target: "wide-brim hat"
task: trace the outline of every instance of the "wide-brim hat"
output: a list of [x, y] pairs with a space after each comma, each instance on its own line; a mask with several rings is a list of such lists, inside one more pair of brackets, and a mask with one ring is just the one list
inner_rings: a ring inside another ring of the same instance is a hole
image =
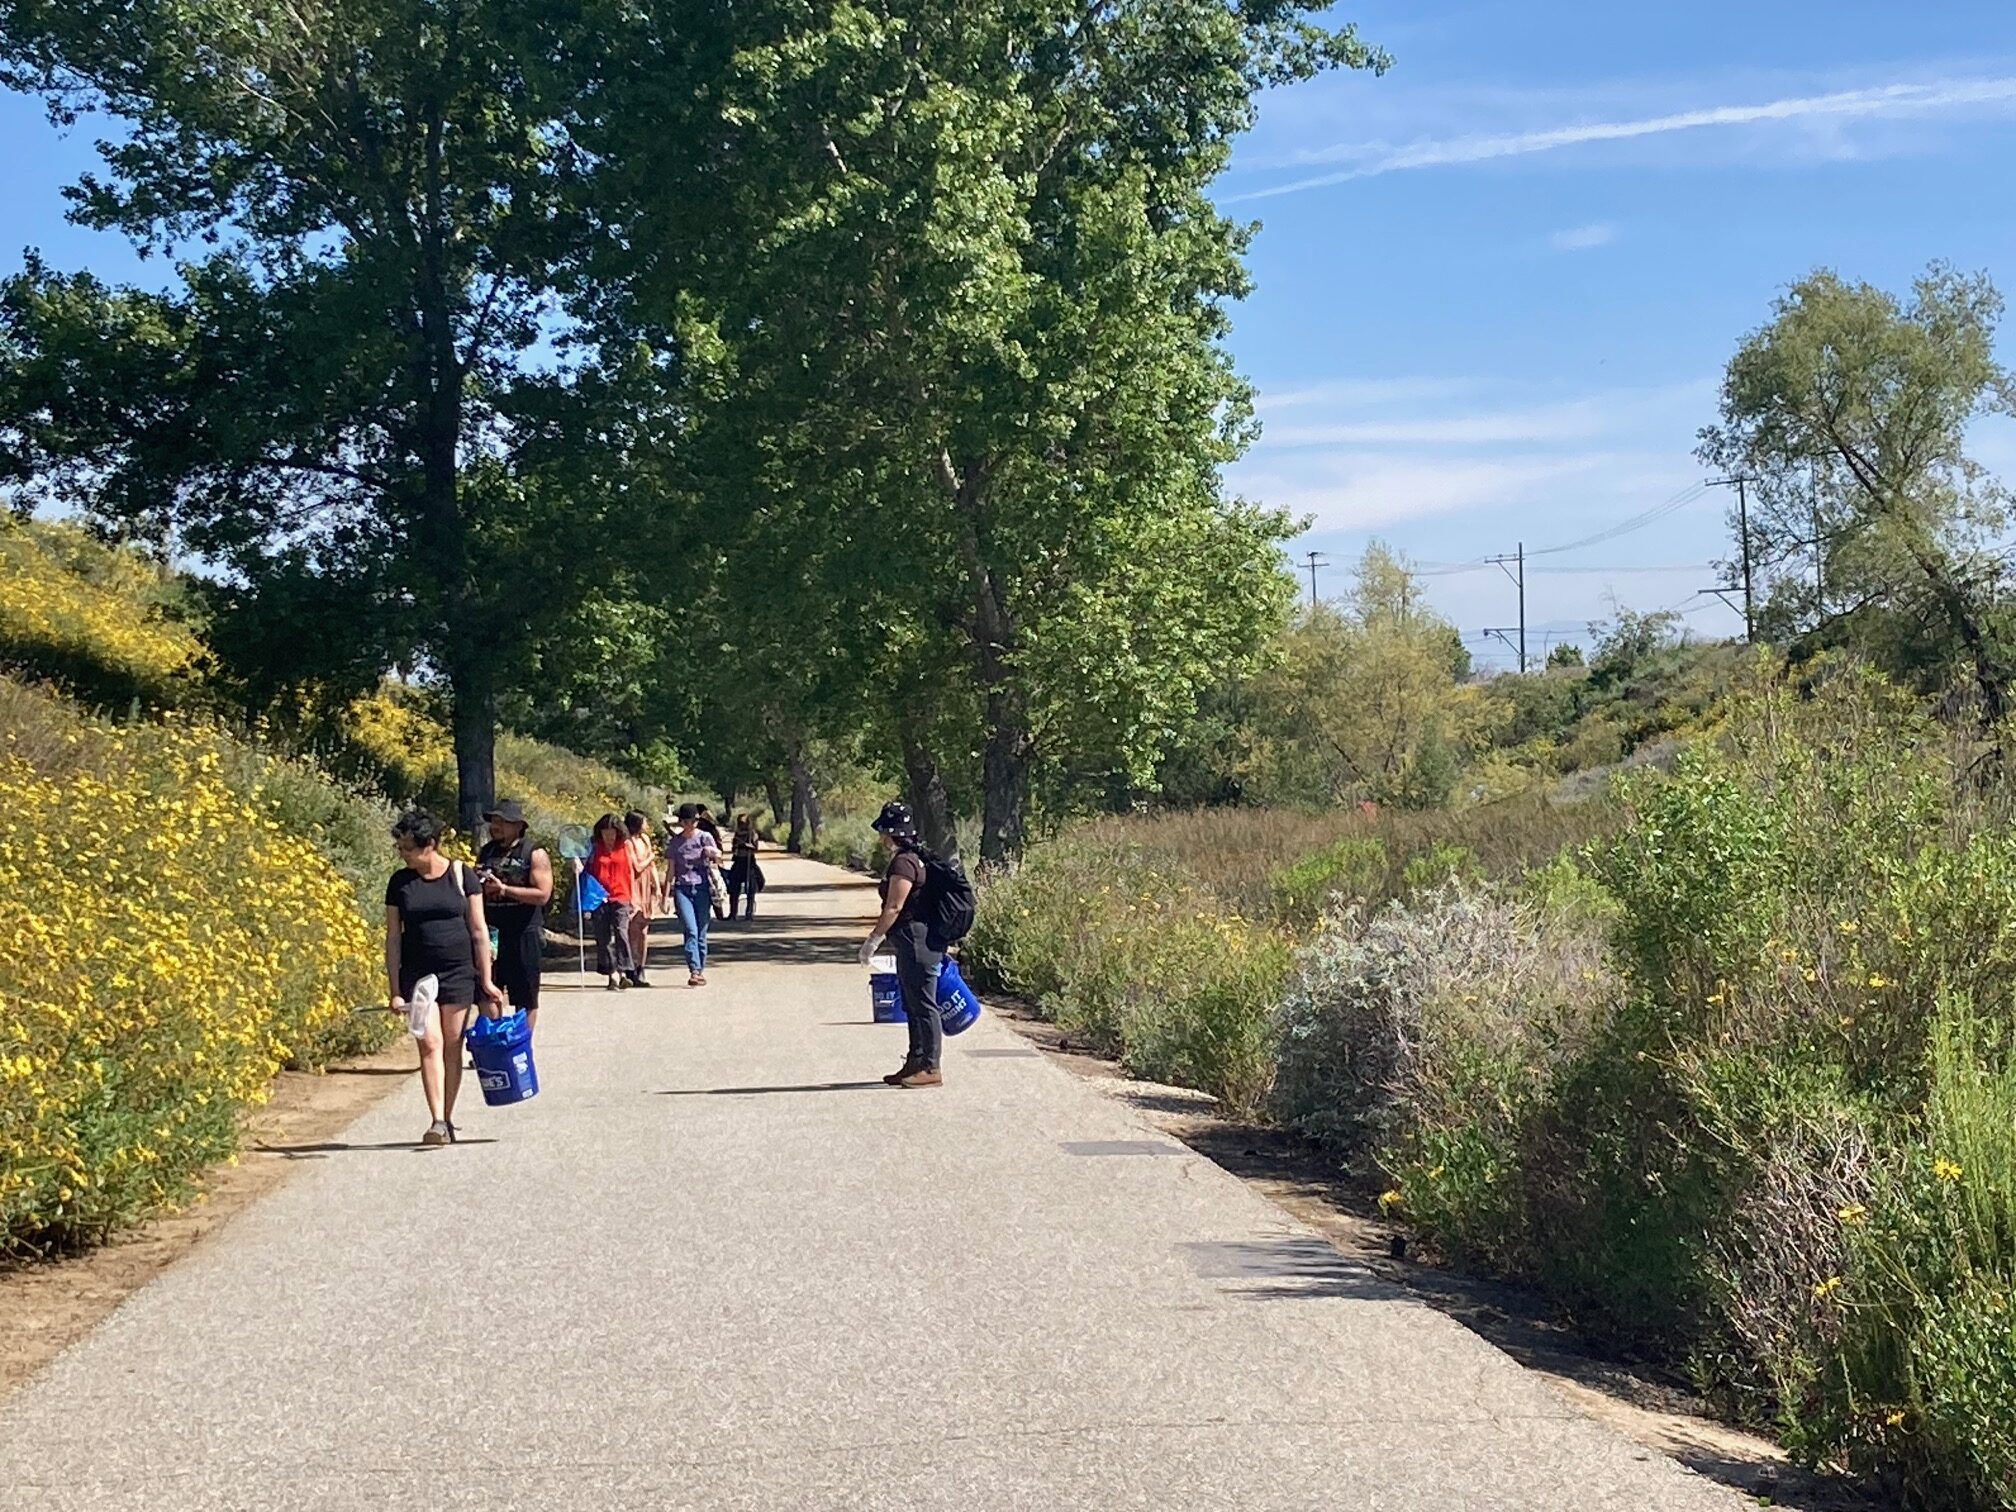
[[871, 828], [876, 832], [900, 839], [916, 835], [917, 828], [913, 812], [909, 804], [896, 800], [885, 804], [879, 815], [871, 824]]

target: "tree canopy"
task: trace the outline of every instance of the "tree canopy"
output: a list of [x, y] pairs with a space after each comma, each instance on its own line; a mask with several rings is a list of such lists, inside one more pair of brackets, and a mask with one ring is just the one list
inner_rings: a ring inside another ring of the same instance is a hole
[[1227, 495], [1221, 471], [1251, 441], [1250, 398], [1223, 345], [1253, 228], [1223, 216], [1208, 196], [1262, 89], [1387, 60], [1349, 28], [1320, 23], [1330, 0], [888, 0], [816, 11], [784, 4], [526, 7], [485, 0], [144, 0], [139, 6], [0, 0], [0, 81], [41, 94], [58, 120], [109, 117], [121, 131], [72, 193], [74, 216], [184, 260], [168, 293], [114, 288], [34, 262], [0, 293], [0, 467], [26, 498], [79, 503], [118, 531], [193, 552], [215, 570], [223, 634], [250, 697], [272, 699], [317, 681], [360, 686], [393, 666], [442, 681], [452, 693], [463, 821], [489, 803], [498, 716], [609, 751], [678, 748], [727, 786], [766, 778], [822, 739], [869, 739], [946, 834], [953, 809], [979, 808], [988, 859], [1020, 846], [1031, 804], [1143, 789], [1203, 690], [1242, 665], [1284, 619], [1292, 596], [1276, 549], [1295, 523]]
[[2008, 712], [2012, 669], [2002, 607], [2007, 565], [1992, 546], [2007, 517], [2008, 491], [1967, 454], [1969, 425], [1985, 414], [2010, 408], [2016, 389], [1992, 352], [2003, 301], [1988, 279], [1935, 264], [1917, 281], [1909, 300], [1822, 270], [1797, 283], [1777, 302], [1771, 322], [1747, 338], [1729, 365], [1721, 395], [1722, 422], [1703, 431], [1700, 453], [1709, 465], [1750, 479], [1749, 550], [1764, 565], [1785, 568], [1769, 604], [1777, 628], [1854, 636], [1866, 647], [1882, 645], [1907, 662], [1966, 665], [1991, 720]]

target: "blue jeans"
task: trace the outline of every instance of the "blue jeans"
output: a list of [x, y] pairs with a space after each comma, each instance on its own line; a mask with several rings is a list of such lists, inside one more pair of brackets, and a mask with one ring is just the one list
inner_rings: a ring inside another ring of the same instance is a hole
[[931, 948], [925, 924], [914, 922], [899, 923], [888, 937], [896, 958], [909, 1034], [909, 1048], [906, 1060], [918, 1069], [941, 1070], [943, 1039], [942, 1016], [936, 999], [944, 954]]
[[682, 930], [684, 950], [690, 974], [699, 974], [705, 971], [708, 946], [708, 927], [711, 916], [711, 887], [704, 881], [697, 883], [678, 883], [675, 888], [677, 910]]

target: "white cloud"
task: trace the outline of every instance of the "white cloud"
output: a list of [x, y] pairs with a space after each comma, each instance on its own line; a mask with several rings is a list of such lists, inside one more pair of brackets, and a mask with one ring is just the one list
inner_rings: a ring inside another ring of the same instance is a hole
[[1559, 252], [1572, 252], [1596, 249], [1610, 244], [1616, 240], [1617, 234], [1615, 226], [1609, 223], [1595, 223], [1556, 231], [1550, 238], [1550, 247]]
[[1809, 128], [1879, 117], [1918, 117], [1985, 109], [2001, 114], [2016, 110], [2016, 76], [1893, 84], [1787, 97], [1753, 104], [1719, 105], [1637, 118], [1587, 122], [1520, 131], [1460, 135], [1398, 143], [1382, 140], [1346, 142], [1296, 153], [1298, 162], [1346, 164], [1336, 171], [1225, 197], [1225, 204], [1263, 199], [1414, 169], [1470, 165], [1549, 153], [1583, 146], [1702, 131], [1798, 124]]
[[1235, 469], [1234, 484], [1244, 496], [1312, 518], [1317, 531], [1360, 531], [1465, 514], [1498, 529], [1529, 532], [1529, 544], [1588, 533], [1578, 527], [1590, 515], [1600, 524], [1623, 518], [1698, 478], [1690, 453], [1694, 432], [1714, 398], [1712, 380], [1634, 387], [1549, 399], [1530, 383], [1346, 378], [1275, 395], [1276, 410], [1292, 399], [1289, 416], [1268, 423], [1255, 450]]
[[1474, 391], [1477, 385], [1471, 380], [1411, 377], [1384, 379], [1353, 379], [1331, 380], [1291, 389], [1261, 390], [1255, 398], [1255, 410], [1260, 414], [1319, 405], [1366, 408], [1451, 398]]
[[1324, 423], [1266, 427], [1262, 442], [1270, 447], [1291, 448], [1318, 446], [1462, 446], [1525, 445], [1590, 439], [1603, 433], [1606, 421], [1596, 401], [1583, 400], [1559, 405], [1441, 416], [1395, 416]]
[[1359, 531], [1476, 509], [1537, 509], [1543, 507], [1564, 481], [1595, 475], [1609, 459], [1597, 454], [1518, 459], [1464, 459], [1373, 453], [1323, 459], [1311, 465], [1277, 472], [1242, 472], [1237, 484], [1242, 494], [1312, 519], [1312, 529], [1323, 531]]

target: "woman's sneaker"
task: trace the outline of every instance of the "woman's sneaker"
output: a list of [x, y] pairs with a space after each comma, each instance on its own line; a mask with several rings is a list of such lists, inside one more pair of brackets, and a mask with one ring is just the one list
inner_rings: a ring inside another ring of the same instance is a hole
[[451, 1143], [453, 1139], [452, 1127], [444, 1120], [435, 1120], [421, 1139], [422, 1147], [434, 1147], [445, 1146]]

